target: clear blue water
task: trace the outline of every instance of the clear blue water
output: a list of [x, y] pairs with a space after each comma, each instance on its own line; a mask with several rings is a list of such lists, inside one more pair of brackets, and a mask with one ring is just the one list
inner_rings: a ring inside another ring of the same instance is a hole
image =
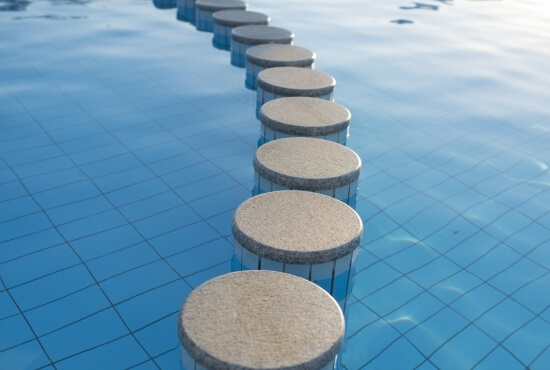
[[[244, 87], [245, 71], [229, 65], [229, 53], [211, 47], [211, 33], [197, 32], [191, 25], [176, 20], [176, 9], [159, 10], [151, 1], [1, 0], [0, 23], [0, 369], [55, 368], [179, 368], [179, 350], [176, 332], [177, 311], [188, 293], [205, 280], [229, 271], [232, 241], [230, 221], [234, 208], [251, 195], [253, 170], [251, 164], [260, 128], [254, 116], [255, 94]], [[352, 300], [347, 309], [347, 334], [341, 357], [345, 369], [477, 368], [550, 369], [550, 63], [550, 7], [545, 1], [392, 1], [250, 1], [250, 9], [271, 15], [273, 25], [294, 31], [296, 44], [317, 52], [316, 68], [337, 78], [334, 99], [353, 113], [348, 145], [362, 157], [363, 165], [357, 207], [365, 225]]]

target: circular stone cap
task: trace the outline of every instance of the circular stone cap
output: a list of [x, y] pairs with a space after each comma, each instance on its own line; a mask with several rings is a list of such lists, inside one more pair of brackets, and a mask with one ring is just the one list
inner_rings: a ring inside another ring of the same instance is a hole
[[222, 10], [214, 13], [213, 18], [214, 22], [218, 24], [230, 27], [235, 27], [247, 24], [248, 25], [254, 24], [257, 25], [265, 25], [269, 23], [270, 17], [262, 13], [243, 10]]
[[240, 205], [235, 212], [232, 223], [233, 234], [236, 241], [254, 254], [282, 263], [301, 264], [317, 264], [335, 260], [351, 253], [359, 246], [363, 230], [363, 224], [358, 214], [350, 207], [337, 199], [324, 195], [305, 191], [289, 190], [265, 193], [251, 198]]
[[196, 8], [207, 11], [215, 11], [225, 9], [246, 9], [248, 5], [244, 1], [238, 0], [196, 0], [195, 5]]
[[316, 56], [315, 53], [305, 48], [284, 44], [262, 44], [248, 48], [246, 52], [247, 61], [262, 67], [269, 68], [281, 66], [288, 66], [305, 67], [313, 64]]
[[313, 136], [320, 136], [329, 135], [346, 129], [349, 125], [351, 118], [351, 114], [348, 109], [334, 102], [316, 98], [304, 97], [286, 97], [272, 100], [262, 105], [259, 114], [259, 118], [262, 123], [276, 131], [294, 135]]
[[180, 341], [190, 355], [199, 363], [209, 369], [306, 369], [321, 368], [333, 360], [339, 349], [344, 335], [344, 320], [342, 312], [335, 300], [321, 288], [306, 280], [289, 274], [271, 271], [245, 271], [226, 274], [208, 281], [197, 288], [189, 295], [180, 312], [178, 323]]
[[294, 37], [293, 33], [285, 29], [271, 26], [259, 25], [246, 25], [233, 28], [232, 31], [232, 39], [243, 44], [252, 45], [271, 43], [275, 43], [290, 44]]
[[257, 81], [258, 87], [264, 90], [278, 95], [289, 96], [308, 96], [313, 97], [325, 95], [332, 92], [336, 83], [335, 79], [331, 76], [322, 72], [305, 68], [293, 67], [275, 67], [260, 71]]
[[354, 151], [340, 144], [323, 139], [300, 137], [293, 137], [275, 140], [267, 143], [257, 149], [253, 161], [254, 169], [262, 176], [270, 181], [295, 189], [312, 191], [326, 189], [332, 189], [352, 183], [359, 177], [361, 166], [361, 159]]

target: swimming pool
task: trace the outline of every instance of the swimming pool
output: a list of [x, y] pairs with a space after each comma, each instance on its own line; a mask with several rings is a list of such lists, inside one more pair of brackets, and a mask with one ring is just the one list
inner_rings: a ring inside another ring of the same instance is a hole
[[[252, 158], [259, 135], [259, 124], [254, 115], [255, 95], [244, 87], [245, 71], [231, 66], [228, 53], [211, 47], [212, 36], [176, 19], [176, 10], [157, 10], [151, 1], [1, 0], [0, 99], [0, 363], [2, 368], [179, 368], [179, 347], [176, 331], [177, 312], [186, 295], [199, 284], [230, 269], [232, 239], [230, 219], [236, 207], [252, 195]], [[341, 359], [344, 368], [519, 368], [546, 369], [550, 367], [550, 127], [549, 6], [541, 1], [328, 1], [277, 2], [262, 0], [250, 2], [250, 9], [271, 15], [272, 24], [295, 32], [295, 44], [317, 52], [316, 68], [336, 78], [334, 99], [352, 112], [348, 144], [363, 160], [357, 207], [365, 226], [352, 297], [347, 308], [347, 333]]]

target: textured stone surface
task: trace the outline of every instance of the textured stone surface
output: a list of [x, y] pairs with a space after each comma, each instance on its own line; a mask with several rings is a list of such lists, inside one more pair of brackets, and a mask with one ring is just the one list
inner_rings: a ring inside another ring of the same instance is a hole
[[306, 97], [287, 97], [269, 101], [262, 106], [259, 114], [260, 122], [276, 131], [292, 135], [311, 136], [318, 136], [329, 135], [346, 129], [349, 125], [351, 118], [351, 114], [348, 109], [334, 102], [321, 99]]
[[250, 47], [246, 52], [247, 61], [265, 68], [269, 68], [283, 66], [288, 66], [303, 67], [312, 65], [316, 59], [316, 54], [308, 49], [296, 46], [283, 44], [263, 44]]
[[221, 10], [223, 11], [218, 11], [213, 14], [213, 19], [215, 23], [229, 27], [235, 27], [245, 25], [266, 25], [270, 22], [270, 17], [262, 13], [243, 10]]
[[361, 219], [353, 209], [341, 201], [325, 195], [305, 191], [290, 190], [265, 193], [248, 199], [237, 208], [232, 223], [233, 235], [240, 244], [256, 255], [282, 263], [301, 264], [317, 264], [335, 260], [349, 254], [358, 247], [362, 236], [363, 228]]
[[197, 0], [195, 3], [195, 7], [198, 9], [210, 12], [213, 12], [224, 9], [246, 9], [247, 5], [244, 1], [238, 0]]
[[232, 39], [243, 44], [252, 45], [271, 43], [290, 44], [294, 37], [293, 33], [285, 29], [271, 26], [255, 25], [248, 25], [236, 27], [232, 30]]
[[323, 289], [304, 279], [288, 274], [270, 271], [246, 271], [222, 275], [203, 284], [193, 291], [188, 297], [180, 312], [179, 323], [179, 335], [182, 345], [195, 360], [207, 368], [217, 369], [318, 369], [329, 363], [337, 353], [341, 344], [344, 332], [344, 319], [338, 304]]
[[321, 139], [300, 137], [275, 140], [263, 145], [256, 151], [253, 162], [254, 169], [262, 176], [270, 181], [287, 186], [293, 189], [308, 190], [333, 189], [351, 183], [359, 177], [361, 166], [361, 158], [350, 149], [340, 144]]
[[258, 75], [257, 85], [264, 90], [277, 95], [288, 96], [309, 96], [314, 97], [328, 94], [332, 92], [336, 83], [335, 79], [329, 75], [319, 71], [296, 67], [276, 67], [263, 70]]

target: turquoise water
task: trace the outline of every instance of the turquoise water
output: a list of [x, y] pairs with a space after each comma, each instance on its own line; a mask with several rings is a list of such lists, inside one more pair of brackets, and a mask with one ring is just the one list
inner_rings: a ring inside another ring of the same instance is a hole
[[[180, 350], [176, 333], [177, 311], [189, 292], [205, 280], [229, 271], [232, 241], [230, 222], [234, 209], [250, 195], [253, 183], [252, 157], [259, 135], [259, 122], [254, 118], [255, 94], [244, 87], [245, 71], [231, 66], [228, 52], [212, 48], [210, 33], [198, 32], [188, 23], [176, 21], [176, 9], [159, 10], [151, 1], [4, 1], [0, 1], [0, 184], [0, 368], [103, 368], [178, 369]], [[349, 369], [473, 368], [550, 369], [550, 93], [550, 6], [542, 1], [325, 1], [279, 2], [261, 0], [250, 2], [250, 9], [270, 15], [272, 24], [295, 32], [295, 44], [317, 52], [316, 69], [331, 74], [337, 81], [333, 99], [353, 113], [348, 144], [364, 160], [356, 208], [365, 225], [352, 297], [348, 305], [346, 342], [341, 353], [342, 367]]]

